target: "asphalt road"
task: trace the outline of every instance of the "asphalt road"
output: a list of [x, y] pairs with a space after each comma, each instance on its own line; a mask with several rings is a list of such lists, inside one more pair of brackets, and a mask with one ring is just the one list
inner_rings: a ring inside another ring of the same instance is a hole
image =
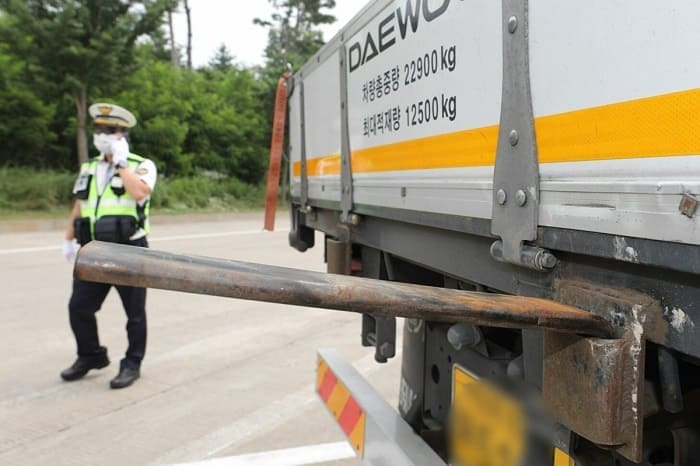
[[[2, 318], [0, 337], [0, 464], [26, 465], [167, 464], [198, 461], [202, 464], [327, 465], [357, 465], [357, 459], [334, 459], [348, 456], [343, 434], [314, 393], [316, 349], [326, 347], [338, 348], [394, 407], [397, 403], [399, 380], [399, 357], [384, 366], [373, 363], [372, 350], [360, 346], [360, 316], [353, 314], [150, 290], [147, 303], [149, 326], [148, 345], [141, 378], [132, 387], [114, 391], [108, 387], [126, 347], [125, 318], [116, 290], [111, 291], [98, 317], [101, 341], [108, 348], [112, 364], [106, 369], [91, 372], [81, 381], [67, 383], [60, 380], [59, 372], [75, 360], [75, 345], [68, 321], [67, 304], [70, 293], [72, 267], [60, 255], [63, 232], [44, 222], [18, 222], [0, 226], [0, 311]], [[322, 238], [317, 236], [317, 247], [302, 254], [287, 246], [287, 215], [278, 216], [278, 232], [261, 232], [262, 214], [241, 214], [214, 218], [205, 216], [156, 219], [151, 237], [151, 248], [315, 270], [324, 270]]]

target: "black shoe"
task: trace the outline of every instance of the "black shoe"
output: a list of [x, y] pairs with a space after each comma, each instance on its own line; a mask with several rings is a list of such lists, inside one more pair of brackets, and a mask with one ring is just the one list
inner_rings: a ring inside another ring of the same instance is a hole
[[63, 380], [70, 381], [78, 380], [84, 376], [92, 369], [100, 369], [108, 366], [110, 362], [106, 354], [94, 357], [80, 357], [68, 368], [64, 370], [60, 374]]
[[140, 377], [140, 370], [128, 367], [122, 367], [118, 375], [110, 381], [110, 388], [115, 389], [124, 388], [129, 386]]

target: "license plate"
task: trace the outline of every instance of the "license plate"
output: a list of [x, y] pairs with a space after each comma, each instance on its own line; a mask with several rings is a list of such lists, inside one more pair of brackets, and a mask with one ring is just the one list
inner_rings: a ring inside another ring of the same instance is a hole
[[452, 463], [467, 466], [520, 466], [524, 452], [526, 437], [525, 414], [520, 404], [493, 385], [481, 380], [456, 364], [453, 371], [451, 450]]

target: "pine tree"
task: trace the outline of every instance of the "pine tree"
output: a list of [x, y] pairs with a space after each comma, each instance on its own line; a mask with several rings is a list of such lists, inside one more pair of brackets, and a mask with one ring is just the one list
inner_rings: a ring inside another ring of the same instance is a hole
[[266, 64], [266, 74], [275, 81], [288, 66], [297, 69], [323, 45], [324, 41], [319, 26], [335, 22], [336, 17], [322, 10], [335, 8], [336, 0], [267, 0], [272, 4], [274, 11], [270, 20], [255, 19], [253, 23], [269, 28], [268, 39], [268, 44], [265, 50]]

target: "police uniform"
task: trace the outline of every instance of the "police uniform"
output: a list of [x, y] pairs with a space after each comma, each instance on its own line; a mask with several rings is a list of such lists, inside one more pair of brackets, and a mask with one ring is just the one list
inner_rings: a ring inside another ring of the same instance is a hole
[[[83, 163], [73, 191], [80, 204], [80, 216], [74, 219], [74, 235], [79, 244], [83, 245], [93, 240], [113, 242], [148, 248], [150, 194], [139, 201], [133, 198], [125, 188], [124, 183], [115, 164], [105, 158], [106, 147], [100, 155]], [[69, 304], [70, 324], [76, 340], [78, 359], [74, 365], [62, 372], [63, 380], [76, 380], [92, 369], [104, 367], [109, 364], [106, 348], [100, 345], [95, 314], [101, 307], [112, 285], [74, 279], [72, 295]], [[127, 317], [128, 348], [120, 366], [120, 375], [112, 381], [112, 388], [121, 388], [117, 380], [126, 369], [131, 371], [131, 378], [125, 386], [139, 376], [139, 369], [145, 353], [147, 329], [145, 304], [146, 298], [146, 289], [126, 286], [115, 286], [123, 304]], [[125, 131], [136, 124], [136, 120], [126, 109], [110, 104], [95, 104], [90, 107], [90, 113], [96, 125], [103, 125], [117, 130], [121, 127]], [[125, 164], [133, 173], [153, 191], [157, 176], [155, 163], [129, 151]]]

